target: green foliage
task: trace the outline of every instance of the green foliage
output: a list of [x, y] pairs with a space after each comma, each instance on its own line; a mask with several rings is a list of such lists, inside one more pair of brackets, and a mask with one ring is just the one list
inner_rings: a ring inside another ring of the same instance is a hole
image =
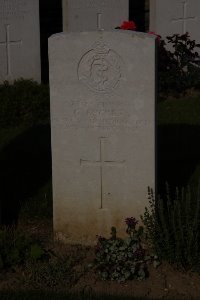
[[31, 126], [43, 122], [49, 122], [50, 109], [49, 108], [49, 87], [46, 85], [41, 84], [41, 85], [36, 82], [29, 80], [18, 80], [11, 84], [7, 83], [9, 82], [4, 82], [4, 84], [0, 85], [0, 126], [4, 128], [8, 128], [12, 126], [26, 125]]
[[40, 289], [45, 287], [49, 288], [56, 288], [65, 286], [69, 285], [75, 281], [77, 279], [75, 274], [73, 270], [73, 262], [67, 257], [63, 258], [59, 257], [51, 257], [48, 261], [44, 261], [39, 263], [39, 264], [33, 261], [28, 261], [26, 264], [24, 271], [24, 280], [27, 284], [27, 280], [30, 283], [32, 287]]
[[164, 124], [165, 125], [179, 124], [179, 125], [183, 124], [200, 126], [200, 117], [199, 119], [200, 112], [200, 94], [197, 93], [197, 95], [188, 95], [184, 97], [181, 98], [181, 100], [176, 98], [170, 98], [165, 101], [161, 101], [158, 105], [158, 124], [160, 125]]
[[200, 271], [200, 239], [199, 235], [200, 229], [200, 183], [196, 189], [195, 188], [191, 189], [189, 186], [180, 190], [177, 188], [173, 194], [170, 190], [168, 184], [166, 184], [166, 193], [163, 199], [159, 196], [155, 202], [155, 200], [152, 189], [148, 188], [148, 192], [150, 208], [149, 209], [145, 208], [145, 212], [143, 216], [141, 216], [143, 222], [146, 227], [147, 236], [152, 246], [161, 259], [165, 260], [187, 270], [188, 269], [196, 270]]
[[189, 180], [188, 184], [192, 186], [197, 186], [199, 182], [200, 178], [200, 164], [199, 162], [196, 166], [196, 167], [194, 171]]
[[44, 254], [45, 254], [43, 249], [39, 242], [34, 241], [28, 236], [20, 232], [12, 227], [5, 227], [0, 229], [0, 270], [5, 269], [16, 266], [17, 265], [23, 264], [26, 260], [31, 260], [36, 261], [42, 258], [43, 258]]
[[30, 246], [30, 250], [29, 255], [31, 260], [37, 261], [37, 260], [41, 259], [41, 258], [44, 254], [44, 250], [42, 248], [39, 244], [34, 244]]
[[182, 35], [176, 34], [167, 37], [168, 46], [172, 47], [174, 49], [171, 51], [166, 49], [166, 43], [164, 40], [160, 40], [158, 47], [158, 67], [159, 91], [161, 95], [166, 97], [170, 94], [180, 95], [184, 94], [186, 90], [194, 88], [200, 88], [200, 71], [199, 66], [200, 62], [200, 58], [199, 54], [196, 49], [200, 47], [200, 44], [196, 44], [195, 40], [190, 40], [188, 33]]
[[20, 214], [20, 218], [24, 219], [23, 220], [39, 218], [41, 219], [48, 218], [52, 218], [52, 210], [53, 212], [52, 205], [52, 183], [50, 179], [44, 186], [37, 191], [34, 196], [29, 198], [23, 203], [21, 203]]
[[156, 268], [159, 264], [158, 259], [155, 255], [147, 255], [146, 250], [142, 248], [141, 241], [143, 234], [143, 228], [141, 225], [137, 231], [136, 227], [137, 221], [133, 218], [127, 218], [126, 220], [127, 228], [126, 233], [130, 236], [124, 240], [116, 236], [116, 228], [114, 227], [111, 228], [111, 238], [107, 239], [99, 236], [97, 245], [95, 249], [95, 258], [94, 263], [97, 270], [102, 280], [112, 280], [120, 282], [123, 282], [130, 279], [136, 279], [140, 280], [145, 279], [148, 275], [147, 263], [151, 261], [156, 260], [154, 265]]

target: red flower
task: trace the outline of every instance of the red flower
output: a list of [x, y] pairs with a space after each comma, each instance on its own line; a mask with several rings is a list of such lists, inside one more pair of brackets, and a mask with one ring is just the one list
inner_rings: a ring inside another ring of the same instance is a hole
[[127, 218], [126, 217], [125, 222], [129, 227], [134, 228], [135, 228], [136, 224], [138, 224], [138, 222], [135, 218], [131, 217], [132, 218]]
[[158, 41], [160, 41], [161, 37], [161, 36], [152, 31], [149, 31], [148, 34], [155, 35], [156, 36]]
[[136, 24], [132, 21], [124, 21], [120, 27], [118, 28], [125, 30], [136, 30]]

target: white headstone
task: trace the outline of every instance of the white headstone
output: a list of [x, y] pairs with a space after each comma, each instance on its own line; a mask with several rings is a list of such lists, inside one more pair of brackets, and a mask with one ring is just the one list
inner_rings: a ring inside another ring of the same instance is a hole
[[155, 187], [155, 59], [155, 38], [147, 34], [118, 30], [111, 32], [101, 31], [59, 34], [52, 36], [49, 41], [50, 83], [51, 108], [52, 152], [54, 224], [55, 232], [67, 242], [72, 243], [94, 244], [97, 234], [109, 237], [111, 226], [116, 226], [120, 236], [126, 235], [124, 219], [128, 217], [138, 217], [144, 212], [144, 208], [148, 203], [146, 195], [148, 186]]
[[62, 0], [63, 6], [63, 31], [87, 31], [96, 30], [96, 28], [107, 30], [113, 30], [115, 27], [120, 26], [123, 21], [127, 21], [129, 16], [129, 0], [67, 0]]
[[33, 79], [40, 82], [41, 78], [40, 61], [40, 40], [39, 17], [39, 0], [0, 0], [0, 82], [7, 80], [12, 82], [13, 80], [21, 78], [28, 79]]
[[200, 43], [200, 30], [199, 32], [200, 24], [200, 1], [198, 0], [151, 0], [150, 5], [150, 31], [154, 31], [162, 36], [164, 40], [168, 35], [177, 34], [183, 34], [189, 32], [190, 37]]

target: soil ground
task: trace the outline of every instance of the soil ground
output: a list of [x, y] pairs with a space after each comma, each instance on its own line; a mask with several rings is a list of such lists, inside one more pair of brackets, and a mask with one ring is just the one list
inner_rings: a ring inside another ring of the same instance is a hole
[[[178, 270], [174, 267], [164, 262], [156, 269], [152, 266], [149, 266], [149, 278], [143, 281], [128, 281], [125, 283], [109, 282], [101, 281], [97, 273], [94, 269], [87, 269], [88, 264], [92, 262], [95, 256], [93, 247], [84, 247], [80, 245], [63, 245], [59, 243], [52, 243], [52, 223], [48, 220], [44, 221], [31, 222], [24, 224], [25, 223], [18, 225], [24, 230], [28, 230], [31, 234], [35, 235], [44, 241], [46, 247], [61, 257], [69, 257], [73, 262], [72, 270], [74, 275], [62, 286], [54, 286], [53, 289], [57, 291], [65, 291], [98, 294], [110, 294], [118, 296], [137, 297], [146, 297], [146, 299], [200, 299], [200, 275], [192, 272], [185, 272]], [[15, 269], [0, 275], [0, 290], [14, 290], [18, 289], [22, 290], [35, 287], [29, 277], [31, 273], [27, 273], [21, 268], [15, 268]], [[52, 289], [41, 282], [39, 283], [47, 290]]]

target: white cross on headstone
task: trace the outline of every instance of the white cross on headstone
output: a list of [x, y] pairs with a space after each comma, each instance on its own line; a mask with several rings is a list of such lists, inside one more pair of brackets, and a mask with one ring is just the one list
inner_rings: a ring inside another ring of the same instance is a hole
[[6, 48], [6, 55], [7, 69], [6, 74], [7, 76], [11, 75], [11, 55], [10, 46], [13, 45], [18, 45], [16, 44], [20, 45], [22, 44], [22, 40], [10, 40], [10, 24], [6, 24], [5, 26], [6, 36], [6, 40], [2, 42], [0, 42], [0, 46], [5, 46]]
[[105, 137], [101, 137], [100, 140], [100, 158], [98, 161], [86, 160], [80, 159], [80, 164], [83, 165], [95, 167], [99, 167], [100, 169], [100, 199], [101, 197], [100, 209], [104, 208], [103, 207], [103, 191], [104, 193], [103, 186], [103, 176], [104, 178], [103, 172], [105, 167], [109, 166], [114, 167], [112, 166], [117, 166], [119, 167], [124, 165], [125, 161], [126, 160], [120, 161], [109, 161], [105, 159], [104, 154], [104, 142], [106, 138]]
[[185, 34], [187, 30], [186, 29], [186, 24], [187, 26], [186, 22], [189, 20], [196, 20], [196, 17], [190, 16], [192, 17], [187, 17], [187, 7], [188, 3], [185, 1], [182, 2], [183, 6], [183, 17], [175, 19], [172, 19], [172, 22], [180, 22], [181, 20], [182, 24], [182, 34]]

